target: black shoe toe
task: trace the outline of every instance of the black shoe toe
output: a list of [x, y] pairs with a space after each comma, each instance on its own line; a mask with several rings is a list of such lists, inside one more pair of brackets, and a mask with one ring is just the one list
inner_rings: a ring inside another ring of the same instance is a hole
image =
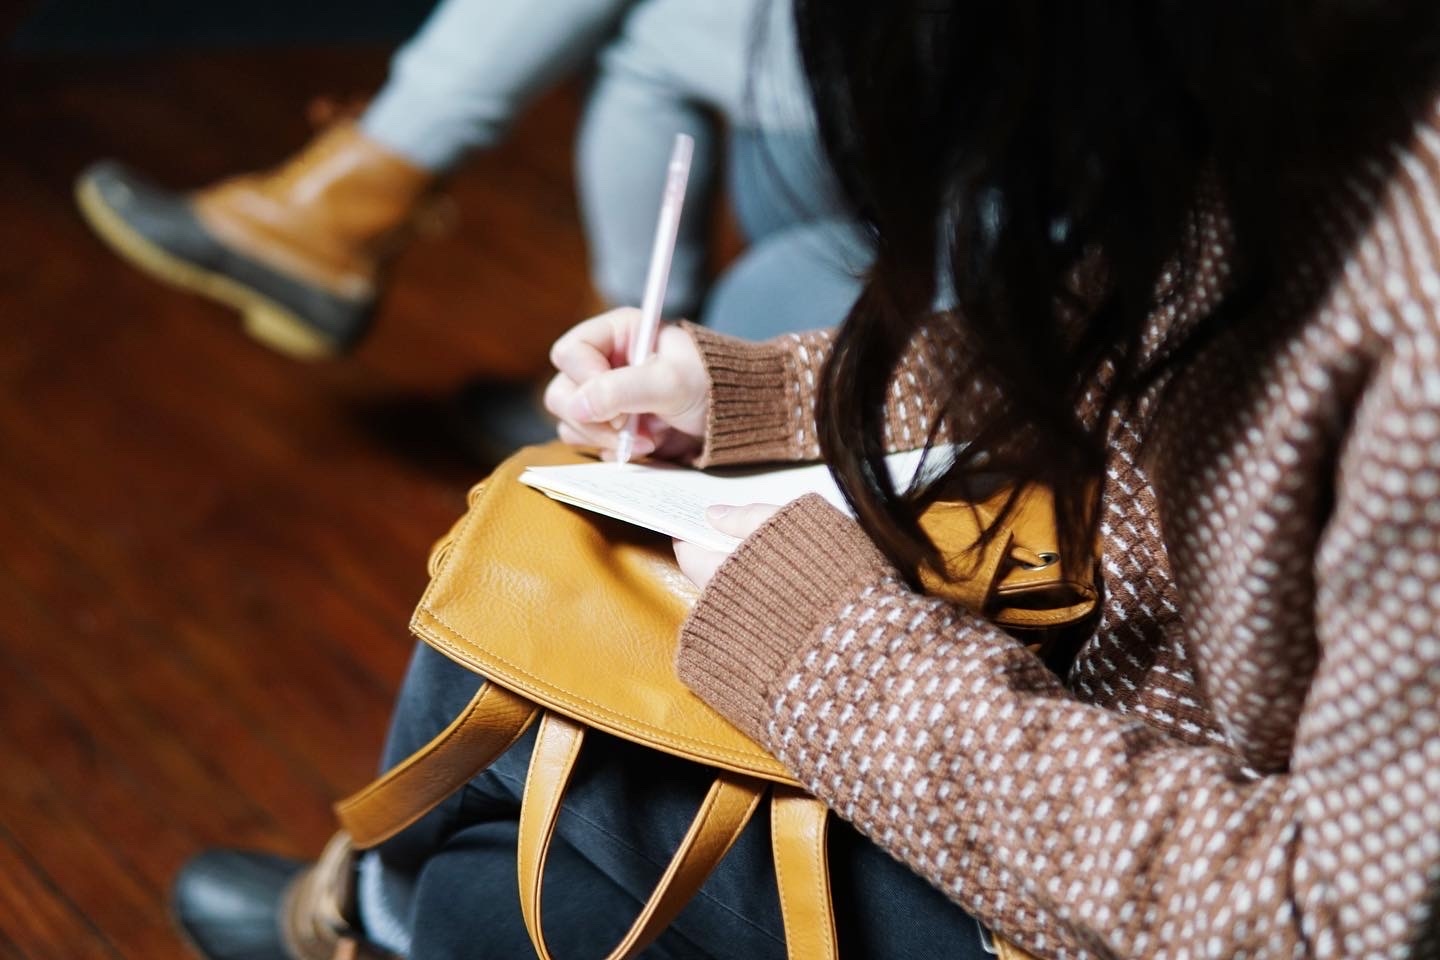
[[301, 862], [264, 854], [229, 850], [207, 850], [184, 865], [174, 884], [172, 906], [177, 921], [198, 952], [208, 960], [293, 960], [286, 952], [280, 926], [281, 905], [287, 885], [304, 868]]

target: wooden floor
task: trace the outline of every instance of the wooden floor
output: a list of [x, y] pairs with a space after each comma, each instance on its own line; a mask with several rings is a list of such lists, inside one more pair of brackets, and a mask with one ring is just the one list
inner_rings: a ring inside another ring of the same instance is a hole
[[0, 538], [0, 958], [185, 957], [165, 911], [167, 888], [179, 863], [209, 844], [249, 845], [301, 856], [315, 852], [331, 830], [329, 803], [371, 775], [390, 702], [410, 649], [405, 623], [423, 584], [426, 548], [462, 510], [464, 490], [482, 471], [459, 456], [444, 427], [445, 397], [470, 373], [520, 374], [541, 369], [547, 345], [589, 302], [571, 186], [569, 135], [576, 115], [573, 92], [545, 100], [502, 149], [477, 159], [453, 185], [459, 223], [448, 236], [420, 241], [402, 259], [375, 335], [347, 360], [303, 366], [248, 342], [225, 311], [166, 289], [126, 267], [89, 235], [69, 197], [73, 175], [92, 159], [116, 155], [170, 185], [191, 185], [276, 160], [306, 138], [305, 102], [316, 93], [363, 93], [384, 78], [383, 51], [297, 52], [0, 64]]

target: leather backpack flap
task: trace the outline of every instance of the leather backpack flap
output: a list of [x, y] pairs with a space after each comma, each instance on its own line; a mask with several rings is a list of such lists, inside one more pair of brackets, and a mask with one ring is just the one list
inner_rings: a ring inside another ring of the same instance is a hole
[[[771, 799], [772, 832], [790, 956], [795, 960], [833, 960], [838, 955], [826, 864], [826, 807], [805, 792], [777, 761], [692, 694], [674, 675], [673, 659], [679, 626], [698, 593], [676, 567], [668, 540], [635, 527], [564, 506], [517, 482], [526, 466], [584, 461], [561, 444], [523, 450], [471, 492], [469, 511], [431, 552], [431, 582], [411, 622], [416, 635], [487, 679], [465, 713], [414, 757], [336, 808], [361, 847], [370, 847], [401, 829], [505, 749], [535, 719], [537, 703], [559, 715], [543, 717], [522, 816], [521, 893], [526, 922], [540, 955], [549, 956], [540, 933], [540, 890], [548, 840], [585, 726], [723, 770], [662, 880], [612, 958], [631, 956], [668, 923], [743, 829], [765, 788], [755, 777], [778, 784]], [[1017, 609], [1044, 613], [1048, 601], [1078, 596], [1087, 613], [1094, 604], [1093, 587], [1066, 579], [1053, 552], [1054, 526], [1045, 496], [1023, 501], [1004, 531], [977, 558], [971, 548], [995, 504], [950, 504], [926, 514], [945, 555], [968, 565], [938, 585], [936, 593], [981, 612]], [[1000, 955], [1024, 960], [1028, 955], [997, 939]]]
[[[794, 785], [786, 768], [687, 689], [674, 674], [673, 661], [680, 626], [698, 593], [676, 566], [668, 539], [628, 524], [565, 506], [518, 482], [518, 475], [528, 466], [586, 462], [586, 458], [559, 443], [522, 450], [471, 492], [469, 511], [437, 545], [431, 556], [432, 580], [411, 622], [416, 635], [477, 673], [548, 708], [622, 738], [729, 771]], [[922, 521], [950, 561], [949, 577], [921, 576], [927, 591], [1014, 629], [1037, 629], [1076, 622], [1094, 609], [1094, 585], [1066, 575], [1059, 561], [1049, 491], [1025, 489], [1003, 530], [976, 556], [976, 533], [997, 514], [1006, 494], [1003, 490], [981, 503], [943, 503], [930, 507]]]
[[796, 783], [783, 766], [686, 688], [675, 675], [673, 663], [680, 625], [698, 593], [676, 566], [668, 539], [631, 525], [564, 506], [517, 481], [526, 466], [582, 462], [586, 459], [559, 443], [526, 450], [506, 462], [471, 494], [470, 510], [432, 553], [432, 580], [410, 624], [418, 637], [477, 673], [552, 710], [624, 739], [726, 770], [786, 784]]

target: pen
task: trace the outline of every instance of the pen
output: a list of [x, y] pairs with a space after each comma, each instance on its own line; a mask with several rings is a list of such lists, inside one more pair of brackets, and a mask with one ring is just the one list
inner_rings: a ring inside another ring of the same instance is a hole
[[[694, 144], [693, 138], [683, 133], [676, 136], [668, 168], [641, 308], [640, 325], [629, 346], [628, 364], [634, 366], [649, 360], [655, 349], [667, 285], [678, 233], [678, 228], [690, 171]], [[639, 414], [631, 414], [619, 434], [615, 460], [626, 464], [633, 454], [636, 435], [639, 427]]]

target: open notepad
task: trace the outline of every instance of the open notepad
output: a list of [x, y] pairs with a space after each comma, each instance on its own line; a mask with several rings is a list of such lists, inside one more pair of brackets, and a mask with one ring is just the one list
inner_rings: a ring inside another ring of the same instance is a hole
[[[713, 528], [705, 517], [705, 510], [713, 504], [788, 503], [810, 493], [817, 493], [839, 509], [850, 512], [824, 464], [760, 469], [730, 469], [702, 471], [675, 465], [596, 462], [570, 465], [530, 467], [521, 474], [520, 481], [564, 503], [630, 523], [712, 550], [731, 551], [739, 541]], [[908, 486], [922, 463], [922, 450], [890, 455], [886, 461], [897, 490]], [[948, 462], [947, 450], [936, 448], [926, 464], [927, 472]]]

